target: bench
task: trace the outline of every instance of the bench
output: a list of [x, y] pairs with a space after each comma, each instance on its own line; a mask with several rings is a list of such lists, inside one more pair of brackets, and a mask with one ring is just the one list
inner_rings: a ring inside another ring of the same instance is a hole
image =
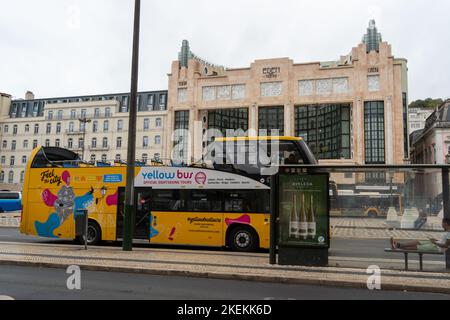
[[444, 255], [444, 252], [430, 251], [407, 250], [398, 249], [386, 248], [385, 248], [384, 250], [385, 252], [396, 253], [402, 253], [404, 254], [405, 264], [405, 270], [408, 271], [408, 254], [419, 254], [420, 271], [423, 271], [423, 255], [427, 254], [432, 255]]

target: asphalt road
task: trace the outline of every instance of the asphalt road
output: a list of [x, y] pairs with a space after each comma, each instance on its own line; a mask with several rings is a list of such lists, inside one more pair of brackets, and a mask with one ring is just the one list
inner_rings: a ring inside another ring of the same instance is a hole
[[[394, 255], [384, 252], [384, 248], [388, 247], [389, 245], [388, 241], [384, 240], [360, 239], [332, 239], [331, 243], [330, 254], [331, 257], [346, 257], [365, 258], [390, 259], [394, 258], [398, 259], [402, 259], [402, 256]], [[0, 241], [12, 242], [35, 243], [53, 243], [69, 244], [73, 241], [42, 238], [20, 234], [18, 228], [10, 228], [0, 227]], [[430, 255], [426, 257], [426, 261], [443, 261], [443, 257]], [[135, 245], [139, 247], [149, 247], [149, 244], [144, 241]], [[188, 249], [215, 250], [221, 250], [219, 249], [191, 247]], [[121, 245], [116, 243], [105, 243], [102, 245]]]
[[14, 299], [70, 299], [133, 299], [196, 300], [286, 300], [290, 299], [299, 300], [317, 299], [322, 300], [336, 299], [341, 300], [355, 299], [370, 300], [386, 299], [393, 300], [416, 299], [435, 299], [450, 300], [450, 296], [442, 294], [407, 292], [379, 291], [373, 291], [362, 289], [301, 285], [265, 283], [229, 280], [223, 280], [170, 276], [158, 276], [110, 272], [81, 271], [81, 290], [68, 290], [66, 283], [69, 276], [64, 269], [43, 268], [16, 266], [0, 266], [0, 296], [8, 296]]

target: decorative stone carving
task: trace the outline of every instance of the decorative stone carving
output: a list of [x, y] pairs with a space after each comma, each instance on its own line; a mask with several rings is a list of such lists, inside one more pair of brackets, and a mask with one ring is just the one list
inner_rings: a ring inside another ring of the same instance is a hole
[[344, 77], [340, 78], [333, 78], [333, 92], [336, 94], [348, 93], [349, 91], [348, 78]]
[[321, 95], [328, 95], [332, 93], [333, 88], [332, 79], [321, 79], [316, 81], [316, 94]]
[[229, 100], [231, 97], [231, 86], [218, 86], [217, 89], [217, 100]]
[[314, 94], [314, 80], [302, 80], [300, 81], [299, 82], [299, 95], [302, 96], [309, 96]]
[[233, 85], [232, 88], [232, 99], [235, 100], [244, 99], [245, 97], [245, 90], [246, 88], [244, 84], [239, 84], [241, 85]]
[[217, 89], [213, 86], [207, 86], [202, 88], [202, 95], [203, 101], [211, 101], [216, 100], [216, 94], [215, 89]]
[[261, 83], [261, 96], [264, 97], [272, 97], [281, 96], [282, 92], [282, 82], [263, 82], [265, 83]]
[[371, 92], [375, 92], [380, 90], [380, 82], [379, 75], [370, 75], [367, 77], [368, 81], [368, 91]]
[[178, 102], [182, 103], [187, 101], [187, 88], [179, 88], [178, 91]]

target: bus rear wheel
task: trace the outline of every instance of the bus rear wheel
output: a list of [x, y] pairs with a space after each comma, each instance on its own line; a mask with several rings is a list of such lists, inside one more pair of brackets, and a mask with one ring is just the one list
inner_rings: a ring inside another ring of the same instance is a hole
[[230, 232], [228, 236], [228, 242], [232, 250], [235, 251], [247, 252], [254, 251], [258, 248], [259, 244], [258, 243], [258, 237], [255, 231], [251, 228], [244, 225], [236, 225]]
[[[87, 244], [90, 245], [94, 245], [98, 244], [101, 240], [101, 230], [99, 226], [95, 221], [91, 220], [88, 221], [87, 236]], [[79, 236], [78, 238], [77, 236], [77, 241], [82, 244], [84, 244], [84, 236]]]

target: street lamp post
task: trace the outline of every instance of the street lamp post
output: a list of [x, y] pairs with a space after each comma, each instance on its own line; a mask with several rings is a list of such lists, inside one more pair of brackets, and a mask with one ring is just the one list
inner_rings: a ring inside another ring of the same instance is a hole
[[130, 101], [129, 114], [128, 147], [127, 152], [127, 171], [126, 178], [125, 201], [124, 223], [123, 242], [123, 251], [132, 251], [132, 241], [134, 226], [135, 209], [134, 192], [135, 163], [136, 133], [137, 101], [138, 70], [139, 54], [139, 42], [140, 20], [140, 0], [135, 0], [134, 24], [133, 39], [132, 64]]
[[82, 158], [81, 156], [82, 161], [84, 161], [84, 157], [85, 141], [86, 123], [90, 123], [91, 121], [90, 119], [86, 119], [86, 117], [82, 118], [79, 118], [79, 122], [83, 124], [83, 135], [82, 152]]

